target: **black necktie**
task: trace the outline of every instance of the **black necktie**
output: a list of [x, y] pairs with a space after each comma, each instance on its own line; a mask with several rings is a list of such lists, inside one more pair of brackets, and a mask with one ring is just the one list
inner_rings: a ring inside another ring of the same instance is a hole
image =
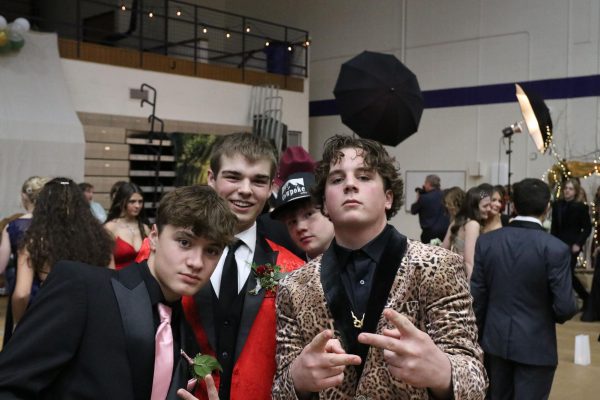
[[219, 303], [224, 311], [229, 308], [237, 296], [238, 294], [238, 270], [235, 255], [236, 250], [244, 243], [239, 239], [229, 246], [229, 250], [224, 262], [219, 294]]

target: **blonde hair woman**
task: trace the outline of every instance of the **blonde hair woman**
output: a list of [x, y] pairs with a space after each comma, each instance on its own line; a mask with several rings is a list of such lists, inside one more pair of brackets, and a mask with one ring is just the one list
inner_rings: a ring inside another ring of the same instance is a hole
[[[2, 231], [2, 238], [0, 244], [0, 273], [5, 271], [8, 300], [5, 323], [4, 336], [3, 343], [6, 344], [11, 337], [13, 324], [12, 303], [12, 294], [14, 290], [16, 279], [16, 271], [18, 248], [23, 237], [30, 225], [33, 211], [40, 192], [47, 181], [47, 178], [36, 176], [32, 176], [23, 183], [20, 196], [21, 200], [21, 204], [26, 213], [8, 223]], [[8, 264], [12, 257], [12, 263]]]

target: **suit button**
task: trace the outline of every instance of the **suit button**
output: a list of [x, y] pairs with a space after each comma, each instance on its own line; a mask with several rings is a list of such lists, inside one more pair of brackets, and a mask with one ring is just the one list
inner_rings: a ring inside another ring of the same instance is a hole
[[229, 355], [228, 352], [224, 351], [226, 352], [222, 352], [222, 354], [221, 354], [223, 359], [226, 359], [224, 360], [228, 359]]
[[224, 322], [224, 326], [229, 326], [230, 324], [229, 320], [225, 320]]

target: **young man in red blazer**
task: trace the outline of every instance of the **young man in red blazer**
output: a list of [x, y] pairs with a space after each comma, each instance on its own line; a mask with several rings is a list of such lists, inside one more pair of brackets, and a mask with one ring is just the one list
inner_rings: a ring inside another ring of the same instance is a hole
[[[240, 133], [224, 136], [216, 146], [211, 157], [207, 183], [224, 199], [238, 219], [235, 233], [239, 245], [225, 250], [211, 278], [211, 284], [207, 285], [195, 296], [183, 298], [184, 311], [187, 319], [192, 326], [202, 353], [214, 355], [222, 365], [224, 371], [214, 376], [221, 400], [271, 399], [271, 387], [275, 372], [275, 290], [257, 287], [257, 276], [252, 266], [279, 265], [283, 272], [291, 271], [301, 266], [304, 262], [287, 250], [266, 238], [257, 219], [263, 210], [271, 192], [271, 186], [276, 170], [276, 160], [272, 145], [252, 134]], [[208, 399], [205, 388], [202, 384], [194, 394], [201, 399]], [[230, 268], [232, 257], [226, 257], [233, 249], [237, 272]]]

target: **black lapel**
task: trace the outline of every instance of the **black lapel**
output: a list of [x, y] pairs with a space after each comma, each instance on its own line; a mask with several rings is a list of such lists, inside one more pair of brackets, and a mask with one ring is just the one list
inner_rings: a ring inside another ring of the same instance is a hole
[[[253, 271], [251, 271], [245, 286], [245, 295], [243, 308], [236, 344], [235, 360], [237, 360], [243, 349], [257, 314], [264, 298], [265, 290], [261, 290], [255, 295], [248, 292], [256, 287], [256, 279]], [[278, 252], [272, 250], [262, 235], [257, 234], [257, 241], [255, 249], [253, 262], [258, 265], [269, 263], [275, 265], [277, 260]]]
[[[392, 229], [392, 232], [374, 274], [373, 281], [365, 314], [365, 322], [362, 331], [364, 332], [375, 333], [384, 308], [388, 300], [391, 288], [394, 282], [407, 248], [407, 238], [401, 234], [396, 229]], [[359, 377], [365, 364], [368, 353], [369, 347], [358, 342], [356, 354], [361, 357], [362, 364], [357, 368]]]
[[329, 246], [323, 255], [321, 261], [321, 272], [320, 277], [326, 301], [334, 320], [334, 328], [342, 340], [345, 350], [351, 352], [355, 349], [357, 342], [355, 329], [352, 324], [351, 315], [351, 307], [350, 302], [342, 283], [341, 274], [341, 267], [338, 263], [337, 257], [333, 246]]
[[402, 260], [405, 254], [407, 246], [407, 238], [401, 234], [395, 229], [393, 229], [386, 247], [376, 268], [368, 302], [363, 331], [373, 333], [376, 331], [377, 325], [382, 313]]
[[[119, 306], [131, 370], [132, 380], [135, 386], [140, 385], [141, 388], [147, 387], [151, 389], [154, 366], [154, 353], [155, 349], [154, 340], [155, 330], [153, 318], [151, 301], [145, 284], [138, 270], [140, 267], [137, 263], [118, 272], [115, 278], [110, 279]], [[144, 390], [138, 390], [134, 387], [135, 399], [145, 399]]]
[[213, 350], [216, 350], [216, 333], [214, 323], [214, 309], [213, 296], [215, 296], [211, 281], [204, 285], [198, 293], [194, 297], [196, 307], [196, 311], [200, 317], [201, 323], [210, 345]]
[[509, 227], [513, 227], [530, 229], [539, 230], [544, 230], [544, 229], [541, 225], [534, 222], [528, 221], [518, 220], [514, 220], [510, 222]]

